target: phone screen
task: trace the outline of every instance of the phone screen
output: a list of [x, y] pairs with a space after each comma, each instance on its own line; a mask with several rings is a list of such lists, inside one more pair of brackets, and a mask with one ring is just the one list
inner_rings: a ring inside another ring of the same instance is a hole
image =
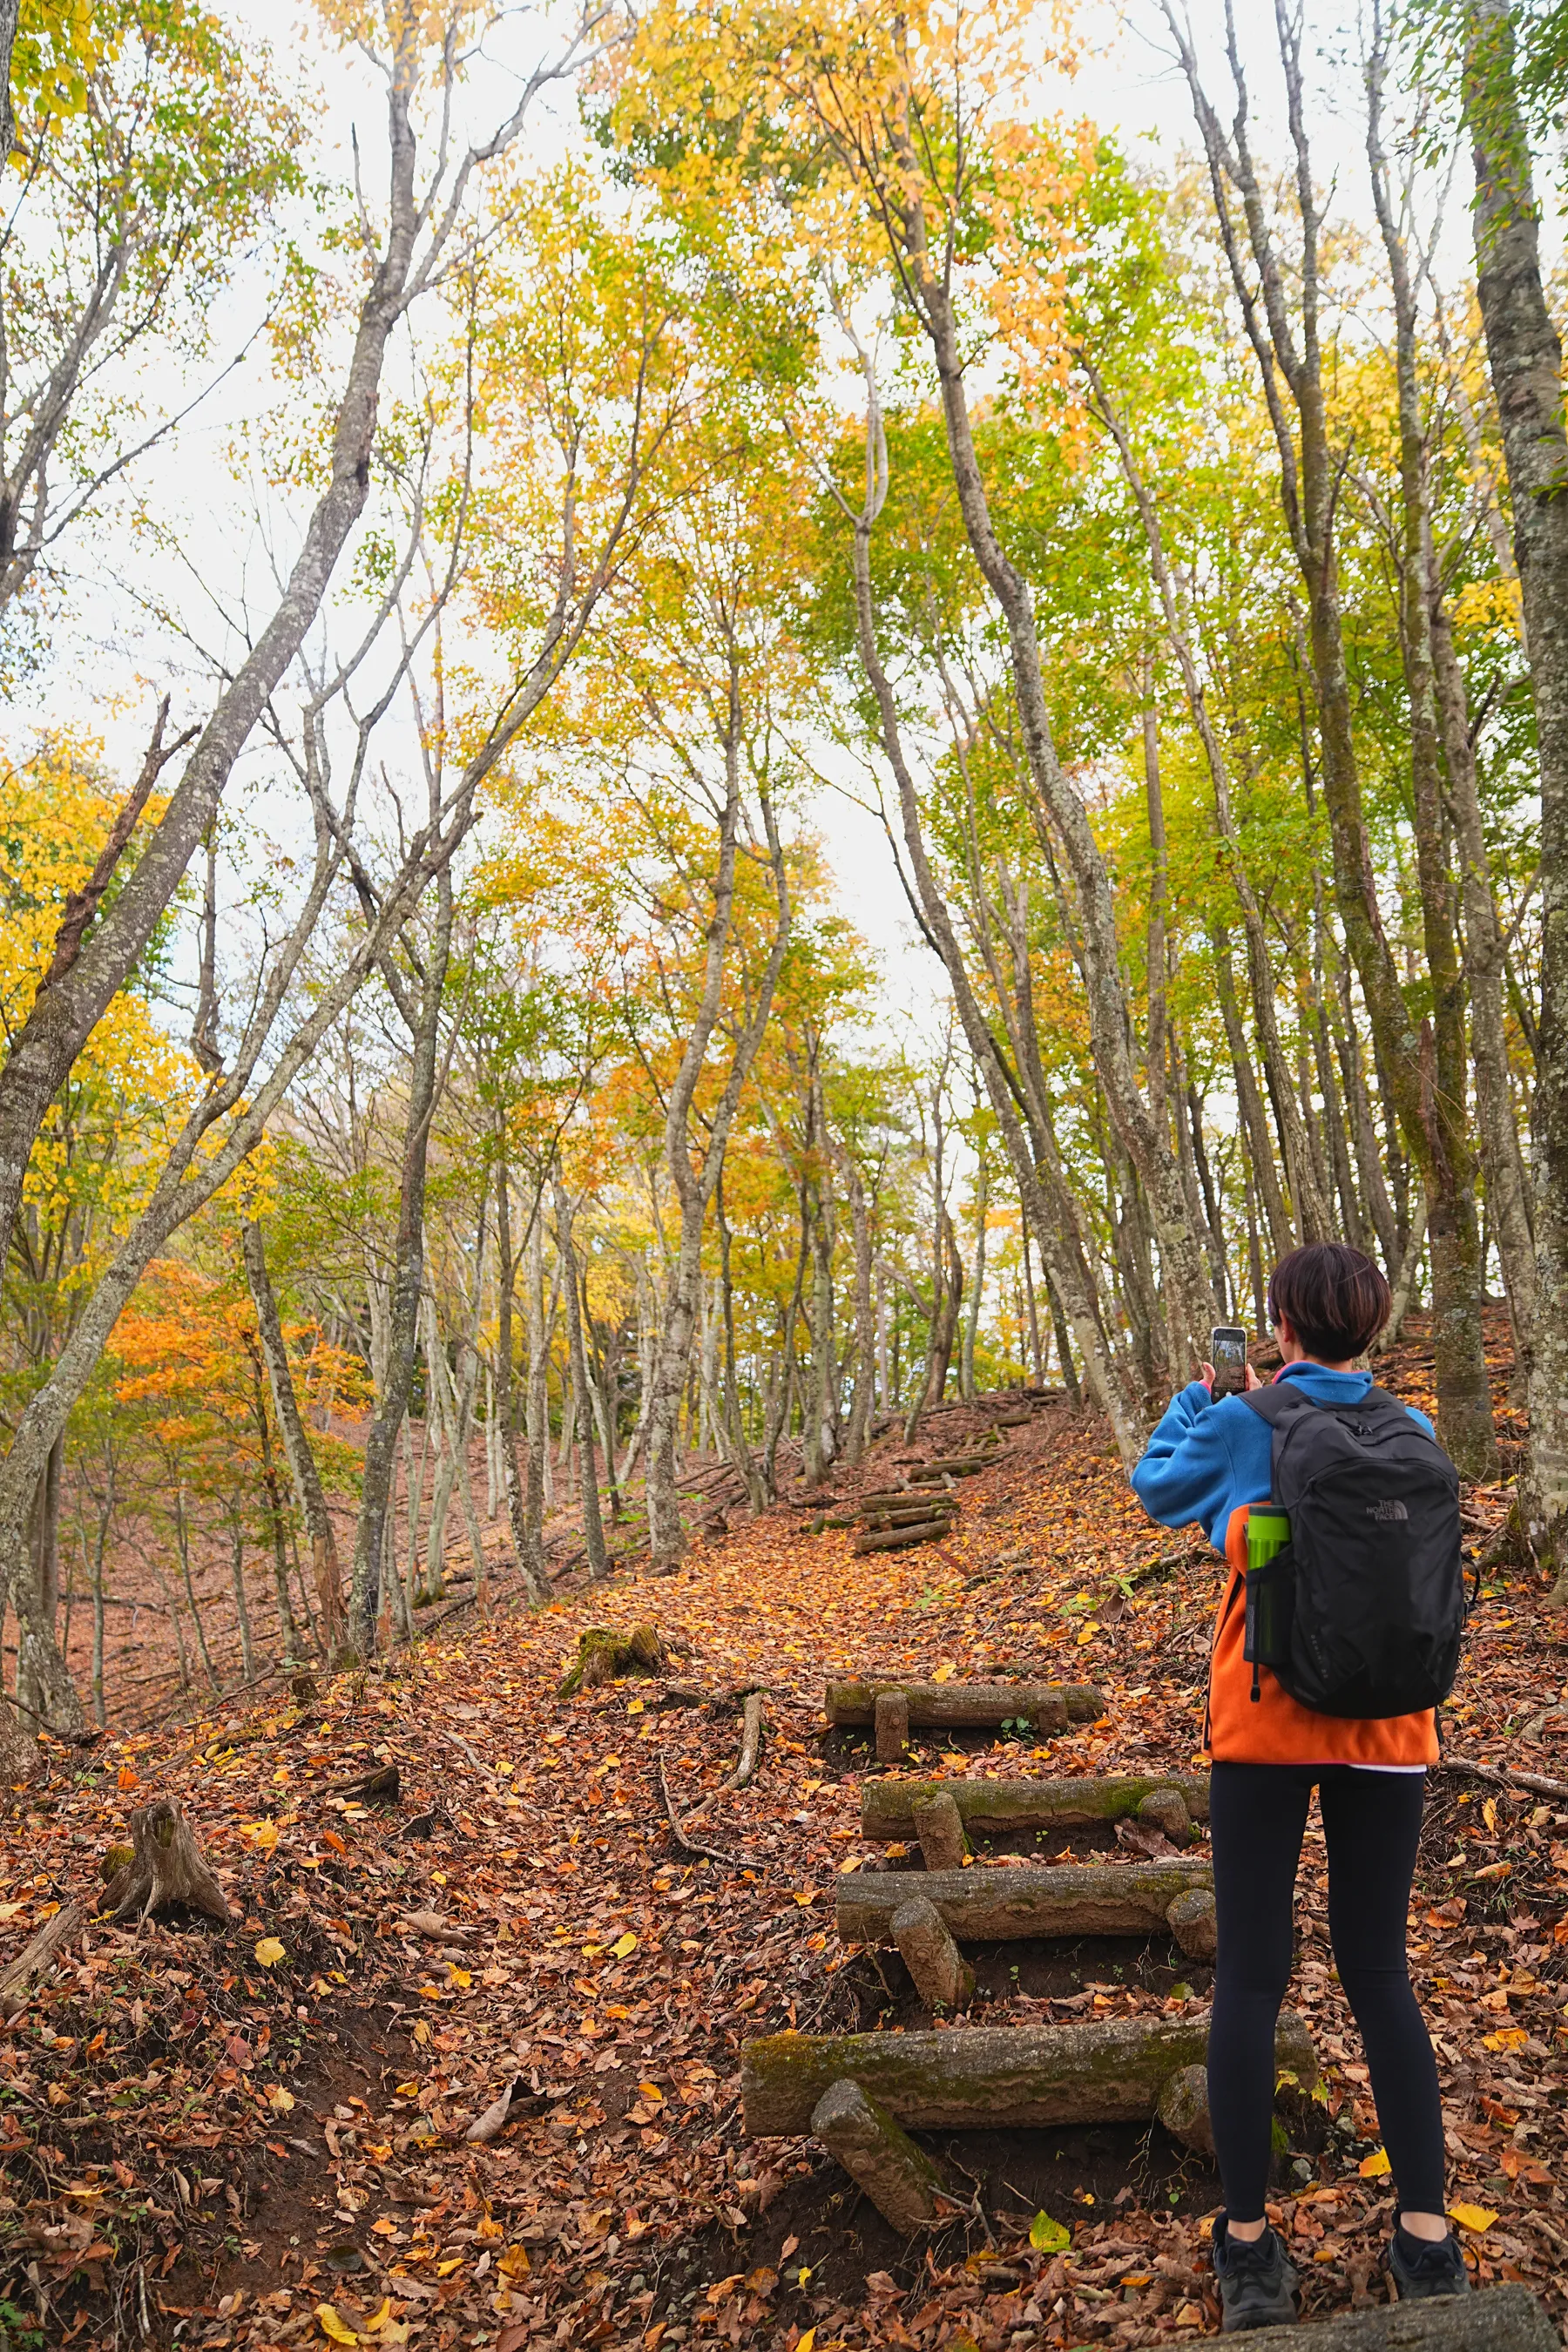
[[1212, 1393], [1216, 1397], [1245, 1391], [1247, 1335], [1245, 1328], [1218, 1326], [1213, 1328], [1211, 1339], [1212, 1357], [1215, 1371]]

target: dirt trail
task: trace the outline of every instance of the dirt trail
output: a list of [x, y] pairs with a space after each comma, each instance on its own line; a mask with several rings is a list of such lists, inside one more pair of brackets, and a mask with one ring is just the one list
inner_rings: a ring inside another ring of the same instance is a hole
[[[808, 2142], [746, 2144], [738, 2125], [738, 2050], [754, 2032], [926, 2022], [899, 1960], [844, 1952], [832, 1933], [834, 1878], [890, 1859], [858, 1835], [868, 1743], [823, 1724], [824, 1676], [851, 1671], [1091, 1679], [1109, 1694], [1108, 1718], [1058, 1738], [926, 1739], [911, 1762], [960, 1774], [1192, 1765], [1199, 1727], [1215, 1563], [1195, 1541], [1147, 1525], [1095, 1427], [1048, 1403], [961, 1493], [959, 1524], [942, 1545], [854, 1559], [848, 1536], [789, 1506], [698, 1547], [675, 1578], [626, 1577], [540, 1613], [454, 1620], [384, 1673], [339, 1679], [305, 1707], [240, 1708], [72, 1754], [60, 1749], [0, 1832], [0, 1966], [55, 1905], [91, 1890], [98, 1857], [151, 1791], [184, 1804], [242, 1921], [227, 1935], [201, 1923], [101, 1927], [0, 2034], [0, 2324], [15, 2346], [530, 2345], [1019, 2347], [1166, 2341], [1214, 2326], [1202, 2232], [1216, 2183], [1159, 2128], [947, 2137], [939, 2145], [973, 2200], [928, 2246], [905, 2247]], [[1440, 2041], [1456, 2200], [1480, 2276], [1521, 2277], [1568, 2311], [1568, 2235], [1553, 2185], [1568, 2175], [1568, 1805], [1447, 1775], [1436, 1780], [1413, 1943], [1421, 1993]], [[1296, 1987], [1328, 2066], [1326, 2103], [1286, 2103], [1277, 2209], [1302, 2257], [1310, 2309], [1382, 2294], [1373, 2265], [1390, 2215], [1358, 2048], [1328, 1961], [1319, 1845], [1306, 1856]], [[1448, 1737], [1454, 1752], [1568, 1780], [1568, 1651], [1539, 1611], [1539, 1580], [1495, 1556], [1506, 1496], [1469, 1497], [1476, 1550], [1491, 1558]], [[980, 2021], [1201, 2007], [1207, 1979], [1173, 1944], [982, 1948]], [[688, 1643], [669, 1678], [626, 1680], [559, 1703], [554, 1689], [584, 1627], [647, 1620]], [[887, 1436], [840, 1497], [975, 1434], [985, 1413], [947, 1415], [913, 1448]], [[768, 1736], [753, 1785], [726, 1792], [740, 1735], [733, 1693], [765, 1686]], [[660, 1776], [674, 1805], [725, 1863], [682, 1858], [667, 1822]], [[358, 1801], [347, 1784], [384, 1764], [399, 1768], [395, 1802]], [[509, 2121], [487, 2146], [461, 2135], [511, 2084]], [[1384, 1377], [1418, 1401], [1424, 1370], [1417, 1343]], [[1061, 2252], [1028, 2243], [1037, 2212], [1071, 2233]], [[1052, 1841], [1050, 1857], [1106, 1843], [1077, 1833]], [[718, 1702], [674, 1705], [672, 1680]]]

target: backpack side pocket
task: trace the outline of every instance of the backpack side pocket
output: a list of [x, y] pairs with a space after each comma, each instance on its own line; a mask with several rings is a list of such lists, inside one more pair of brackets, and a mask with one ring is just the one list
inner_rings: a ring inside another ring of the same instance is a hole
[[1274, 1669], [1289, 1664], [1295, 1601], [1295, 1570], [1291, 1545], [1286, 1545], [1264, 1564], [1245, 1571], [1245, 1610], [1244, 1658], [1253, 1668], [1251, 1696], [1254, 1703], [1260, 1701], [1260, 1669], [1265, 1666]]

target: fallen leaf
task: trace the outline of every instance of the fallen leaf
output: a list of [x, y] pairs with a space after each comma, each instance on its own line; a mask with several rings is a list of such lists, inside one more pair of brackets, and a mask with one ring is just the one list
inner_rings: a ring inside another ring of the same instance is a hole
[[1489, 2051], [1498, 2052], [1521, 2047], [1529, 2039], [1528, 2031], [1520, 2027], [1510, 2027], [1482, 2036], [1483, 2046]]
[[1447, 2208], [1450, 2217], [1465, 2228], [1479, 2233], [1490, 2228], [1499, 2217], [1495, 2210], [1467, 2203], [1458, 2203]]
[[360, 2341], [359, 2334], [347, 2326], [334, 2307], [331, 2304], [323, 2303], [315, 2306], [315, 2315], [324, 2335], [332, 2342], [347, 2346], [357, 2346]]
[[1064, 2251], [1071, 2242], [1070, 2231], [1042, 2210], [1036, 2213], [1029, 2229], [1029, 2243], [1036, 2251], [1055, 2253]]
[[667, 2095], [658, 2085], [650, 2083], [639, 2083], [637, 2086], [640, 2096], [651, 2104], [663, 2104]]
[[292, 2112], [296, 2105], [295, 2097], [280, 2084], [274, 2084], [268, 2093], [268, 2103], [276, 2114], [284, 2115]]
[[264, 1937], [254, 1946], [254, 1957], [258, 1964], [265, 1968], [272, 1968], [286, 1958], [286, 1947], [275, 1937]]
[[626, 1931], [610, 1948], [614, 1957], [618, 1959], [624, 1959], [637, 1948], [637, 1937], [632, 1931]]
[[1362, 2161], [1358, 2168], [1361, 2177], [1364, 2179], [1373, 2179], [1384, 2177], [1391, 2172], [1391, 2163], [1385, 2148], [1381, 2147]]

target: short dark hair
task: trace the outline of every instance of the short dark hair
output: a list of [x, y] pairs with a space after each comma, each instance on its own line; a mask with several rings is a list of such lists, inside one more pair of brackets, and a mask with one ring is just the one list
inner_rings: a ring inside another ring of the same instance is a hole
[[1307, 1353], [1338, 1363], [1363, 1353], [1389, 1318], [1392, 1298], [1389, 1285], [1378, 1266], [1361, 1251], [1342, 1243], [1310, 1243], [1289, 1253], [1277, 1265], [1269, 1283], [1268, 1305], [1271, 1322], [1286, 1318]]

